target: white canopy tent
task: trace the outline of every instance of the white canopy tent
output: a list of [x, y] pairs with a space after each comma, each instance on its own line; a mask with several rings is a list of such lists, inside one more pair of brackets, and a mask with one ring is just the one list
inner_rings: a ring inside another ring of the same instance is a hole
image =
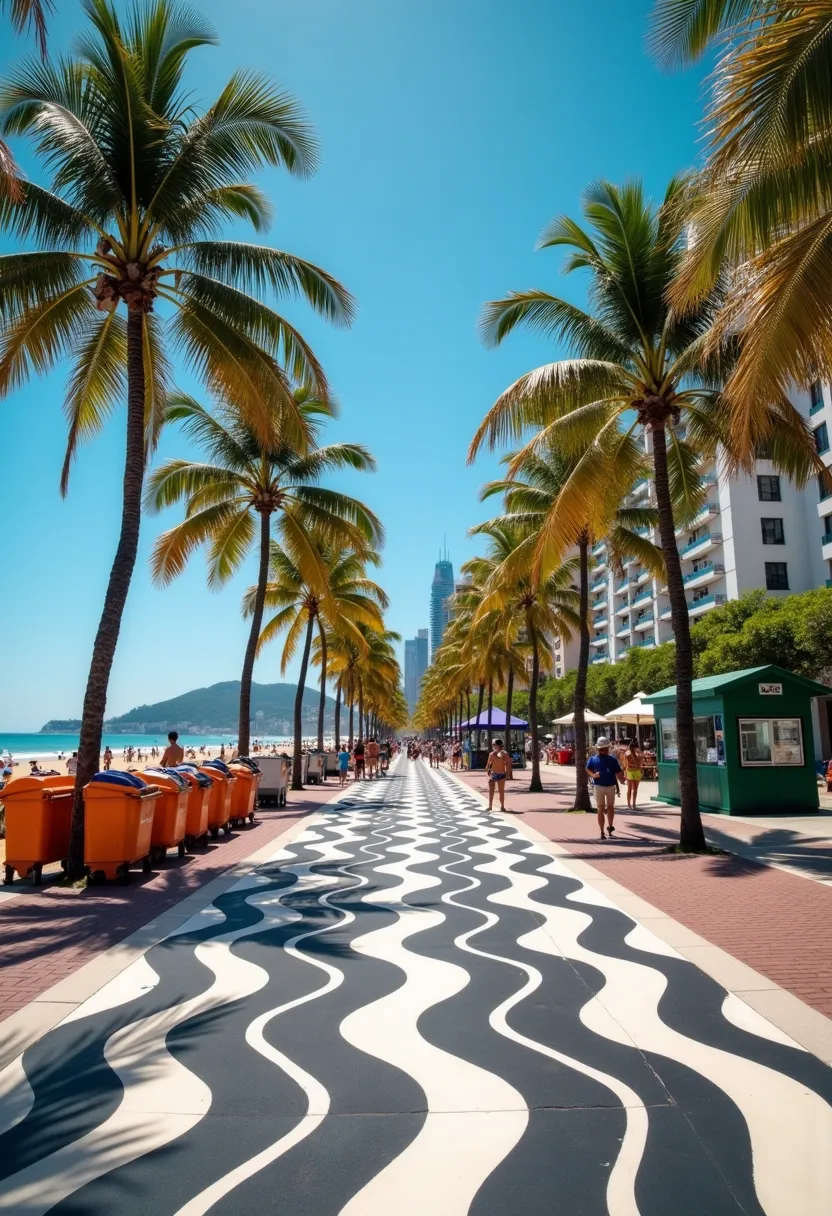
[[607, 720], [614, 723], [635, 725], [637, 742], [641, 745], [640, 729], [642, 725], [656, 723], [652, 704], [644, 700], [647, 694], [640, 692], [628, 702], [607, 714]]
[[[587, 708], [584, 712], [585, 724], [598, 724], [607, 722], [607, 718]], [[554, 724], [561, 725], [574, 725], [575, 716], [574, 712], [554, 720]]]
[[609, 712], [606, 716], [606, 720], [637, 725], [655, 722], [653, 706], [644, 700], [647, 694], [638, 692], [635, 697], [623, 705]]

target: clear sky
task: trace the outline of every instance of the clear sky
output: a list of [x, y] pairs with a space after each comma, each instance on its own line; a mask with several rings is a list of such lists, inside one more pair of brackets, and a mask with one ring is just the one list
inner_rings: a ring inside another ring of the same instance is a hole
[[[597, 178], [643, 177], [653, 194], [696, 156], [700, 92], [699, 75], [661, 76], [643, 51], [649, 0], [235, 0], [194, 0], [219, 33], [220, 46], [193, 53], [189, 81], [196, 102], [210, 101], [240, 65], [270, 72], [303, 102], [323, 145], [321, 169], [311, 181], [299, 182], [276, 170], [260, 177], [277, 210], [269, 242], [324, 264], [357, 295], [361, 313], [350, 332], [330, 329], [293, 301], [284, 310], [312, 340], [341, 402], [342, 412], [329, 437], [365, 442], [380, 462], [376, 476], [351, 475], [339, 484], [364, 497], [384, 519], [388, 535], [381, 580], [391, 596], [390, 627], [408, 637], [427, 625], [430, 581], [444, 534], [455, 569], [475, 551], [466, 529], [484, 515], [476, 490], [498, 467], [488, 458], [467, 469], [464, 454], [476, 424], [502, 388], [523, 372], [559, 353], [542, 339], [517, 334], [495, 353], [480, 345], [475, 326], [482, 303], [511, 289], [543, 287], [581, 297], [580, 282], [558, 284], [559, 254], [533, 250], [543, 224], [560, 211], [577, 212], [582, 188]], [[57, 494], [65, 434], [62, 412], [63, 370], [0, 401], [2, 546], [0, 730], [36, 730], [48, 717], [79, 717], [90, 653], [118, 531], [124, 419], [121, 413], [76, 462], [68, 500]], [[165, 591], [151, 586], [146, 561], [154, 536], [178, 516], [144, 521], [141, 548], [111, 681], [108, 711], [113, 714], [215, 681], [238, 678], [247, 633], [238, 604], [252, 569], [217, 595], [206, 591], [202, 558]], [[76, 0], [60, 0], [51, 31], [54, 48], [68, 50], [82, 17]], [[254, 678], [264, 682], [280, 679], [276, 647], [260, 657]], [[21, 54], [2, 15], [0, 62]], [[184, 453], [183, 439], [173, 431], [163, 439], [159, 458]], [[20, 162], [36, 176], [36, 168], [18, 142]]]

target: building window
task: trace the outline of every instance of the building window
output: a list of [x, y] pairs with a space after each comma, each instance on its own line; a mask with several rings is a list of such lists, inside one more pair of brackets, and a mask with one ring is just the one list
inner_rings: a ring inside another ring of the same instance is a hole
[[818, 381], [814, 381], [810, 387], [810, 392], [811, 406], [814, 408], [820, 408], [823, 404], [823, 396], [821, 383]]
[[765, 562], [766, 590], [789, 590], [787, 570], [787, 564], [784, 562]]
[[758, 487], [758, 497], [760, 501], [768, 501], [781, 502], [780, 478], [776, 475], [758, 475], [757, 479]]
[[819, 497], [820, 502], [832, 495], [832, 473], [819, 473], [817, 477]]
[[762, 538], [762, 543], [768, 545], [785, 543], [783, 522], [782, 518], [761, 518]]
[[816, 449], [819, 454], [825, 454], [829, 449], [828, 425], [824, 422], [814, 430], [814, 437]]

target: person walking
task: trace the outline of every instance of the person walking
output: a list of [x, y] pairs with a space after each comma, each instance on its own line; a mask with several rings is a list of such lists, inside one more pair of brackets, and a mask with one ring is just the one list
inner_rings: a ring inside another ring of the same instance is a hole
[[77, 775], [78, 764], [77, 751], [74, 751], [70, 757], [66, 761], [67, 774], [73, 776]]
[[623, 755], [623, 766], [627, 787], [627, 808], [635, 812], [637, 803], [637, 795], [640, 782], [642, 778], [642, 770], [643, 758], [635, 740], [631, 739]]
[[367, 774], [368, 778], [377, 778], [378, 774], [378, 762], [380, 750], [379, 746], [374, 736], [368, 740], [366, 747], [366, 754]]
[[614, 833], [615, 796], [620, 792], [618, 776], [623, 770], [616, 757], [610, 754], [610, 744], [608, 739], [602, 736], [596, 742], [597, 754], [588, 760], [585, 771], [593, 779], [598, 821], [601, 839], [605, 839], [604, 825], [606, 816], [607, 830], [606, 835], [611, 839]]
[[355, 744], [353, 749], [354, 765], [354, 780], [363, 779], [365, 774], [365, 746], [363, 740], [359, 738]]
[[487, 759], [486, 766], [489, 782], [489, 809], [492, 811], [495, 787], [499, 794], [500, 811], [505, 811], [505, 784], [509, 762], [507, 753], [503, 749], [502, 739], [495, 739], [492, 750]]
[[341, 787], [345, 786], [347, 781], [348, 775], [350, 755], [345, 742], [341, 744], [337, 759], [338, 761], [339, 783]]

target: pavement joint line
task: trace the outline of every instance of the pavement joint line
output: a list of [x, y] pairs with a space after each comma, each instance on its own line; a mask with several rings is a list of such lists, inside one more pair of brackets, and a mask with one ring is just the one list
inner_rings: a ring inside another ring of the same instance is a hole
[[[620, 898], [639, 899], [642, 911], [636, 911], [623, 906], [622, 910], [731, 993], [750, 1006], [805, 1049], [832, 1067], [832, 1020], [748, 965], [709, 941], [604, 874], [582, 859], [568, 860], [573, 855], [556, 842], [551, 841], [514, 814], [491, 811], [504, 822], [514, 824], [522, 835], [556, 857], [561, 864], [576, 876], [590, 882], [615, 903]], [[487, 809], [488, 803], [483, 794], [447, 768], [446, 773], [463, 789], [475, 798]]]
[[[256, 867], [309, 828], [326, 821], [322, 810], [316, 811], [297, 820], [268, 844], [260, 846], [248, 856], [235, 862], [223, 873], [189, 894], [162, 913], [158, 913], [123, 939], [91, 958], [76, 971], [44, 990], [27, 1004], [11, 1013], [2, 1021], [3, 1037], [0, 1046], [0, 1070], [8, 1064], [108, 983], [167, 937], [176, 928], [208, 905]], [[350, 786], [338, 787], [323, 807], [329, 807], [343, 799]]]

